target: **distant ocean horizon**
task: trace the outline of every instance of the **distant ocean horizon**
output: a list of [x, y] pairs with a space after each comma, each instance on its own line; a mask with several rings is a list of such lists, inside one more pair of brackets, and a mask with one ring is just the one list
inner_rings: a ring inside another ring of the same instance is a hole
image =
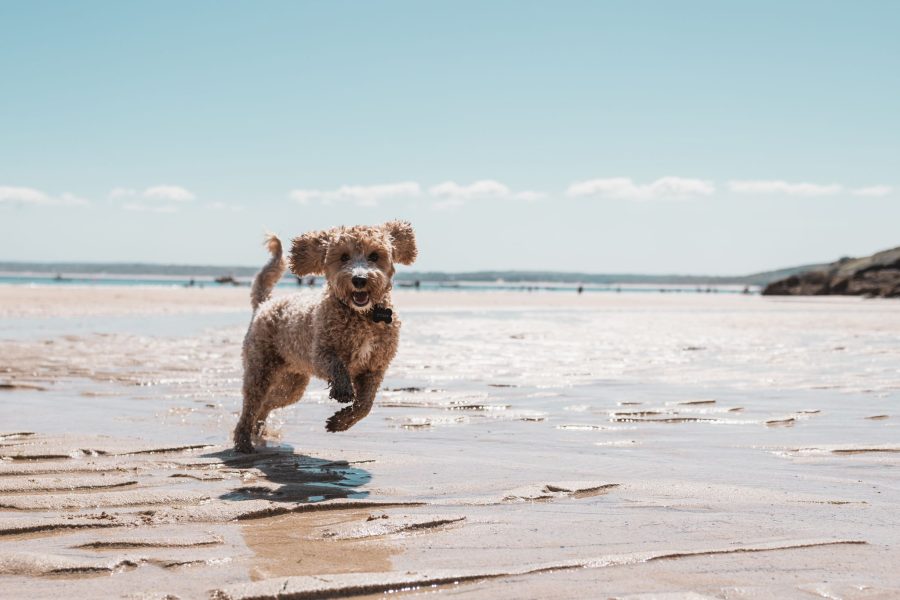
[[[635, 274], [631, 273], [607, 274], [550, 271], [496, 270], [457, 272], [402, 270], [395, 275], [395, 286], [434, 290], [462, 289], [473, 290], [576, 290], [580, 285], [586, 291], [705, 291], [754, 291], [773, 281], [813, 268], [816, 264], [747, 275], [721, 276], [669, 274]], [[33, 285], [186, 286], [193, 284], [198, 286], [235, 285], [250, 285], [260, 266], [175, 265], [143, 263], [27, 262], [0, 261], [0, 284]], [[298, 284], [297, 277], [287, 273], [278, 286], [293, 287], [307, 285], [309, 277]], [[321, 285], [322, 277], [316, 277], [317, 285]]]
[[[576, 292], [580, 289], [584, 292], [645, 292], [742, 293], [758, 293], [759, 285], [721, 283], [700, 285], [696, 284], [620, 282], [612, 283], [593, 283], [554, 281], [507, 281], [501, 278], [490, 281], [445, 279], [433, 279], [423, 280], [408, 276], [395, 278], [395, 288], [427, 291], [467, 291]], [[99, 286], [132, 287], [139, 286], [162, 287], [249, 287], [254, 275], [235, 276], [230, 274], [221, 276], [221, 281], [210, 275], [180, 275], [91, 273], [18, 272], [0, 271], [0, 285], [81, 286]], [[324, 277], [305, 277], [301, 280], [290, 274], [286, 274], [276, 287], [298, 289], [323, 286]]]

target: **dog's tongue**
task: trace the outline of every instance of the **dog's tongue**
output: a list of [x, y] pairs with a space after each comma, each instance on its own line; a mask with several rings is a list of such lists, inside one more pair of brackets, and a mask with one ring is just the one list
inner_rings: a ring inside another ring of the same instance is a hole
[[367, 304], [369, 295], [367, 292], [356, 292], [351, 295], [354, 303], [361, 306]]

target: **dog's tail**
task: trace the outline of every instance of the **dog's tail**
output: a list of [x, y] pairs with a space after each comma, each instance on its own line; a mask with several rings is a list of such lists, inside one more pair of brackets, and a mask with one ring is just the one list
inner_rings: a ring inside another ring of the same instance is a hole
[[270, 297], [272, 290], [281, 278], [287, 267], [287, 261], [283, 255], [282, 244], [279, 238], [273, 234], [266, 234], [266, 246], [271, 254], [271, 258], [254, 278], [251, 290], [251, 305], [254, 311]]

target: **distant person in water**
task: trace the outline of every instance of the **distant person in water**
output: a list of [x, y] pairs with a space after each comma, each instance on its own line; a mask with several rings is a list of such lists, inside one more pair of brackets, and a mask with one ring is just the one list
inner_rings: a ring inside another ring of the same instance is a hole
[[579, 294], [579, 295], [583, 293], [584, 289], [583, 285], [579, 285], [577, 288], [577, 294]]

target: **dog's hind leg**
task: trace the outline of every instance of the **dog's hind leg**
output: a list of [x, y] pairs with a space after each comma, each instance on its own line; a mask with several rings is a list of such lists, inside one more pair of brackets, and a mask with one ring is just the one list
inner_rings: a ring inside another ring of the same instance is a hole
[[235, 449], [239, 452], [248, 453], [253, 453], [252, 434], [263, 408], [265, 399], [277, 373], [282, 367], [281, 361], [274, 356], [257, 351], [248, 354], [245, 362], [243, 386], [243, 404], [242, 413], [234, 432]]
[[282, 368], [275, 375], [264, 400], [254, 427], [253, 436], [259, 436], [263, 434], [268, 415], [273, 410], [287, 406], [300, 400], [311, 378], [306, 374], [301, 374]]
[[362, 419], [369, 413], [373, 405], [376, 394], [385, 373], [377, 373], [367, 372], [357, 376], [352, 380], [355, 388], [355, 399], [351, 405], [339, 411], [327, 420], [326, 429], [330, 432], [345, 431]]

